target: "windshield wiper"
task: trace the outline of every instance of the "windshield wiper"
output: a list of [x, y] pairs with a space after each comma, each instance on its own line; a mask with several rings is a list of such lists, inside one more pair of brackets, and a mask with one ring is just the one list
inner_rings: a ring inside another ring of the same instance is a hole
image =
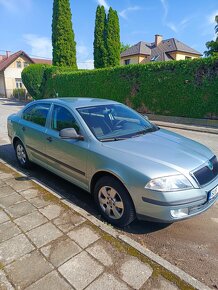
[[122, 137], [110, 137], [112, 138], [107, 138], [101, 139], [98, 141], [105, 142], [118, 141], [122, 140], [126, 140], [128, 138]]
[[132, 137], [136, 137], [141, 135], [145, 135], [146, 133], [153, 132], [157, 130], [156, 128], [151, 128], [153, 127], [149, 128], [136, 132]]

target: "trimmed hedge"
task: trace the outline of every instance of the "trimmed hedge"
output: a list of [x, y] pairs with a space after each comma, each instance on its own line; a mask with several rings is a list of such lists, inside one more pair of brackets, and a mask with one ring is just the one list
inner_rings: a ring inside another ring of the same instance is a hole
[[30, 95], [35, 99], [40, 99], [41, 97], [41, 86], [44, 75], [44, 73], [45, 69], [49, 67], [49, 65], [43, 64], [31, 64], [22, 71], [22, 80]]
[[44, 98], [55, 97], [54, 91], [57, 92], [59, 97], [91, 97], [111, 99], [124, 103], [143, 113], [149, 113], [175, 116], [199, 118], [218, 118], [218, 58], [203, 58], [192, 60], [163, 62], [151, 63], [143, 65], [132, 65], [99, 70], [71, 72], [71, 71], [58, 71], [54, 68], [46, 68], [44, 74], [44, 81], [41, 87], [41, 93]]

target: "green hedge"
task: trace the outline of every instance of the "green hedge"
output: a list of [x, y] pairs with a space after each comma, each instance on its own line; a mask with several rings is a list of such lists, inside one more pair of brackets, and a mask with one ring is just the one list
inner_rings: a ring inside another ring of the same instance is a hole
[[55, 97], [54, 92], [57, 92], [59, 97], [91, 97], [112, 99], [126, 104], [143, 113], [151, 113], [165, 115], [190, 117], [201, 118], [218, 118], [218, 58], [203, 58], [193, 60], [161, 62], [151, 63], [143, 65], [132, 65], [113, 68], [87, 71], [59, 71], [55, 68], [46, 68], [44, 74], [44, 81], [41, 87], [41, 94], [44, 98]]

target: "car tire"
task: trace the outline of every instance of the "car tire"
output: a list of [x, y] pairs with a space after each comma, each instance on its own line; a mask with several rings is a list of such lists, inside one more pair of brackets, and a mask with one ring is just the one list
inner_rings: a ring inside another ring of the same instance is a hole
[[23, 144], [19, 139], [17, 142], [16, 140], [15, 147], [15, 152], [16, 156], [19, 166], [26, 169], [30, 167], [30, 162], [25, 148]]
[[129, 225], [136, 217], [135, 210], [132, 200], [127, 190], [121, 182], [115, 178], [110, 176], [105, 176], [98, 180], [95, 186], [94, 191], [94, 195], [95, 201], [100, 212], [104, 219], [115, 226], [122, 227]]

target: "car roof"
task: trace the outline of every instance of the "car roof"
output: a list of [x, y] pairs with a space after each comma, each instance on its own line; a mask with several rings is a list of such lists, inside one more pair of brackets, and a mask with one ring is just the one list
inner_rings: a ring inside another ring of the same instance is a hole
[[65, 104], [72, 108], [77, 108], [93, 106], [100, 105], [113, 104], [117, 104], [119, 103], [112, 100], [110, 100], [104, 99], [79, 97], [78, 98], [74, 97], [71, 98], [67, 97], [65, 98], [61, 98], [43, 99], [39, 100], [36, 102], [40, 101], [40, 102], [42, 101], [48, 103], [46, 102], [57, 104]]

